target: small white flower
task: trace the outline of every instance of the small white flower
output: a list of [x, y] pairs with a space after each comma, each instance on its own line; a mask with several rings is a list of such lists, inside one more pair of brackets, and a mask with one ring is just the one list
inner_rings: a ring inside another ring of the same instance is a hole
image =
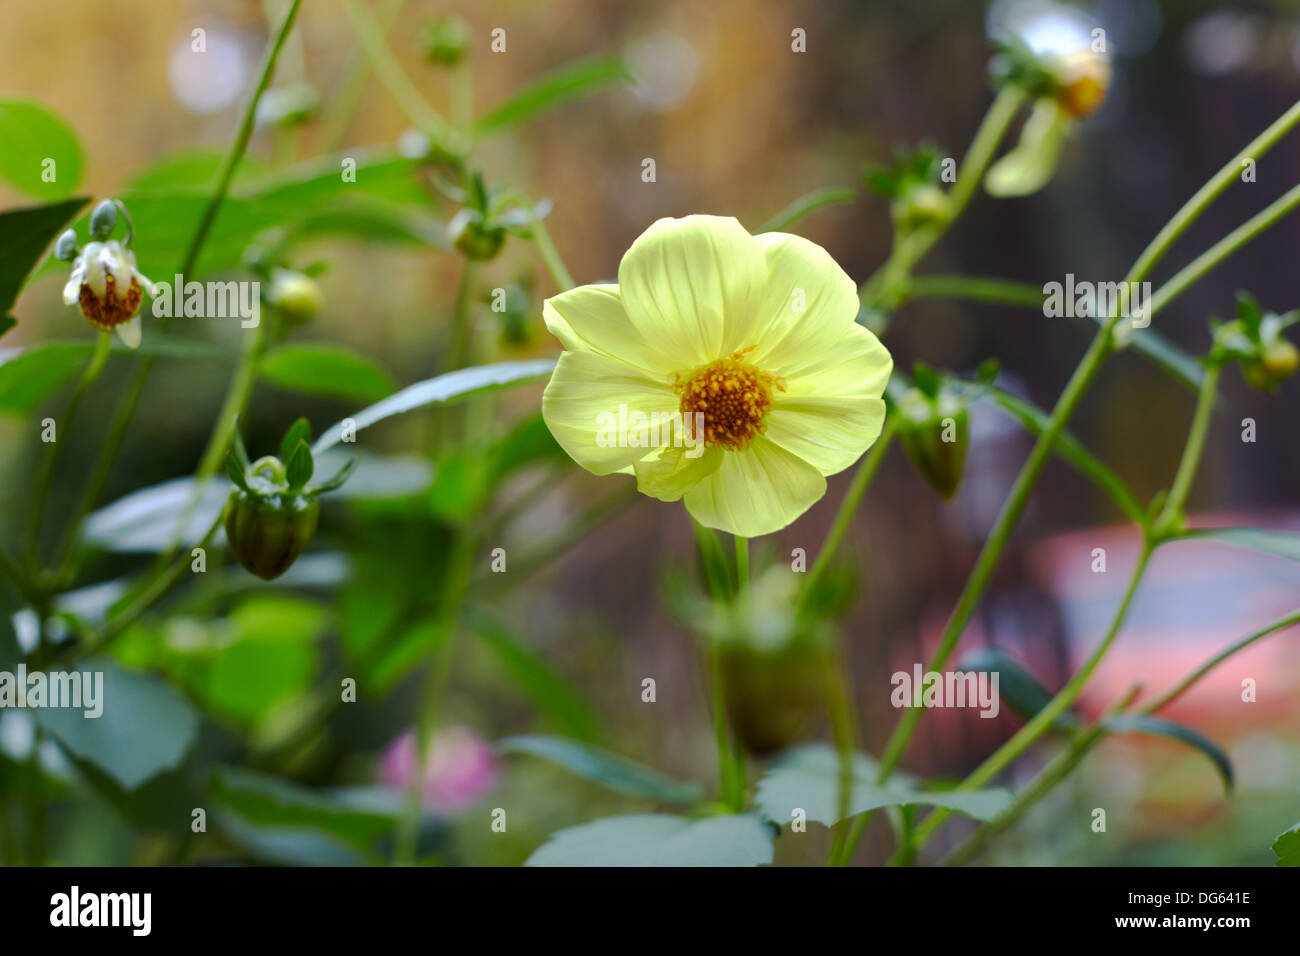
[[154, 292], [153, 283], [137, 270], [135, 254], [115, 239], [104, 242], [91, 241], [82, 249], [75, 260], [73, 270], [65, 287], [63, 297], [66, 305], [77, 304], [84, 317], [95, 327], [105, 331], [116, 331], [123, 343], [132, 349], [138, 347], [142, 338], [141, 320], [138, 314], [144, 291]]

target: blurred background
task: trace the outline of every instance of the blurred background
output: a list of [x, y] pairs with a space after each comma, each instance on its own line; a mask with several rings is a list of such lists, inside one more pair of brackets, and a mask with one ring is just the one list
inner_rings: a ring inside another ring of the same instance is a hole
[[[590, 95], [483, 145], [475, 155], [488, 178], [554, 201], [549, 232], [578, 283], [614, 277], [622, 250], [656, 218], [702, 212], [736, 216], [753, 229], [803, 193], [836, 185], [860, 189], [861, 200], [816, 211], [794, 229], [824, 246], [860, 282], [887, 257], [891, 236], [887, 202], [862, 188], [862, 166], [925, 138], [959, 158], [991, 99], [987, 21], [1001, 6], [961, 0], [607, 2], [407, 2], [387, 37], [397, 60], [431, 104], [454, 112], [447, 75], [424, 57], [420, 34], [435, 17], [454, 13], [470, 24], [473, 103], [482, 112], [549, 69], [597, 53], [624, 57], [636, 82]], [[500, 546], [537, 559], [507, 587], [476, 581], [499, 633], [461, 644], [442, 720], [466, 731], [440, 753], [461, 756], [464, 789], [432, 837], [446, 863], [520, 863], [553, 829], [650, 805], [604, 792], [531, 757], [495, 757], [473, 743], [536, 731], [583, 736], [680, 779], [715, 779], [706, 682], [696, 639], [664, 605], [673, 566], [689, 567], [694, 543], [685, 510], [642, 498], [623, 503], [624, 478], [598, 479], [551, 459], [514, 477], [501, 491]], [[329, 506], [317, 546], [321, 580], [177, 602], [124, 640], [123, 660], [166, 671], [210, 714], [186, 766], [131, 799], [159, 807], [143, 820], [82, 785], [69, 769], [52, 827], [59, 863], [160, 862], [179, 858], [160, 833], [193, 805], [181, 793], [215, 763], [238, 764], [310, 787], [370, 786], [401, 770], [397, 741], [412, 723], [424, 679], [410, 666], [351, 706], [318, 709], [372, 632], [418, 632], [440, 575], [441, 493], [424, 490]], [[1056, 179], [1031, 198], [997, 201], [981, 193], [917, 273], [966, 273], [1032, 282], [1117, 279], [1165, 221], [1228, 158], [1300, 97], [1300, 7], [1290, 2], [1103, 0], [1074, 7], [1106, 29], [1115, 77], [1103, 109], [1076, 128]], [[1222, 743], [1237, 765], [1237, 790], [1230, 797], [1202, 755], [1147, 738], [1112, 738], [985, 858], [1003, 864], [1266, 864], [1270, 839], [1300, 817], [1300, 647], [1292, 630], [1232, 659], [1168, 714]], [[115, 197], [165, 157], [222, 152], [230, 142], [280, 4], [237, 0], [89, 0], [6, 5], [0, 95], [34, 99], [67, 119], [88, 155], [82, 193]], [[994, 406], [977, 406], [967, 476], [955, 501], [940, 502], [896, 449], [887, 459], [848, 540], [856, 603], [843, 625], [866, 749], [877, 753], [899, 715], [889, 705], [889, 675], [926, 658], [1032, 441]], [[1124, 585], [1139, 540], [1110, 501], [1059, 462], [1050, 464], [962, 648], [1000, 646], [1055, 690], [1099, 638]], [[1300, 569], [1284, 560], [1207, 544], [1173, 544], [1159, 553], [1123, 634], [1082, 704], [1095, 714], [1137, 679], [1155, 693], [1223, 646], [1300, 603]], [[325, 262], [322, 312], [299, 337], [353, 345], [406, 385], [436, 372], [462, 262], [452, 253], [352, 239], [300, 242], [295, 259]], [[903, 306], [885, 337], [900, 370], [919, 360], [964, 374], [996, 355], [1008, 387], [1049, 409], [1092, 336], [1087, 323], [1045, 318], [1036, 310], [928, 300]], [[1300, 529], [1295, 379], [1269, 398], [1228, 372], [1191, 503], [1194, 521]], [[289, 43], [275, 85], [311, 84], [321, 109], [292, 131], [258, 128], [249, 169], [269, 175], [323, 153], [394, 147], [412, 123], [372, 78], [350, 122], [333, 112], [355, 50], [353, 33], [337, 2], [310, 0]], [[1108, 363], [1070, 429], [1147, 499], [1172, 480], [1195, 397], [1156, 366], [1125, 352]], [[230, 362], [159, 363], [105, 500], [191, 472], [222, 401]], [[1209, 348], [1208, 318], [1231, 315], [1239, 288], [1278, 313], [1300, 305], [1294, 262], [1300, 219], [1287, 218], [1160, 315], [1156, 327], [1194, 355]], [[531, 290], [530, 306], [507, 320], [482, 305], [474, 316], [483, 361], [555, 354], [540, 318], [540, 299], [556, 291], [530, 244], [514, 241], [480, 275], [481, 293], [515, 282]], [[1181, 239], [1155, 277], [1159, 281], [1300, 180], [1300, 139], [1291, 137], [1258, 162], [1257, 181], [1232, 188]], [[959, 779], [1020, 725], [1007, 710], [994, 721], [969, 710], [926, 714], [905, 766], [914, 773]], [[261, 385], [242, 429], [255, 456], [302, 413], [320, 429], [361, 406]], [[5, 348], [89, 335], [80, 317], [59, 302], [63, 272], [50, 269], [24, 291]], [[314, 847], [268, 836], [234, 815], [180, 859], [311, 863]], [[14, 539], [40, 446], [29, 422], [0, 416], [0, 530]], [[74, 500], [129, 366], [115, 359], [92, 395], [51, 497], [57, 506]], [[849, 475], [802, 519], [764, 544], [769, 561], [818, 548]], [[362, 441], [368, 450], [406, 455], [427, 441], [430, 414], [379, 425]], [[534, 415], [540, 386], [504, 396], [493, 409], [505, 425]], [[146, 566], [148, 555], [108, 554], [91, 568], [91, 584]], [[799, 840], [778, 839], [777, 862], [819, 862], [821, 833]], [[185, 652], [219, 637], [245, 649], [237, 665]], [[888, 851], [888, 833], [872, 828], [859, 859], [878, 862]], [[209, 59], [199, 71], [188, 54], [194, 27], [206, 29]], [[0, 723], [0, 744], [17, 761], [26, 737]], [[1052, 749], [1040, 747], [1008, 780], [1022, 784]], [[815, 710], [797, 739], [829, 739]], [[1091, 833], [1091, 808], [1108, 808], [1109, 833]], [[488, 813], [509, 808], [508, 833], [491, 833]], [[1258, 703], [1241, 703], [1241, 680], [1258, 681]], [[182, 330], [229, 346], [228, 330]], [[960, 821], [932, 845], [936, 853], [963, 833]], [[1090, 571], [1096, 547], [1108, 550], [1107, 573]], [[489, 51], [492, 29], [505, 28], [507, 51]], [[641, 702], [643, 678], [655, 678], [657, 703]], [[806, 30], [807, 53], [791, 52], [793, 28]], [[1245, 417], [1258, 423], [1255, 443], [1240, 440]], [[644, 158], [655, 159], [656, 182], [642, 182]], [[0, 184], [0, 207], [25, 202]], [[586, 529], [592, 501], [608, 505]]]

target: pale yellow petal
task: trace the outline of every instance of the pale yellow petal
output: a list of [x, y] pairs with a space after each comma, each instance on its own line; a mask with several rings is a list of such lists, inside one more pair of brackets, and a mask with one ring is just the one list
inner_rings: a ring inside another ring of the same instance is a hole
[[813, 396], [847, 397], [852, 396], [877, 398], [882, 395], [892, 372], [893, 363], [890, 353], [872, 332], [856, 323], [842, 330], [796, 331], [787, 337], [784, 348], [770, 356], [764, 369], [784, 380], [785, 389], [774, 393], [774, 401]]
[[791, 350], [806, 350], [811, 342], [824, 346], [853, 325], [859, 308], [856, 285], [823, 248], [801, 237], [782, 233], [768, 233], [756, 237], [765, 254], [767, 275], [764, 291], [756, 308], [745, 346], [757, 346], [745, 359], [765, 370], [780, 374], [777, 370]]
[[599, 284], [578, 287], [545, 300], [542, 314], [546, 325], [567, 350], [599, 352], [643, 369], [670, 383], [673, 373], [680, 370], [680, 361], [662, 350], [658, 344], [647, 340], [629, 320], [621, 301], [618, 285], [613, 284]]
[[639, 492], [663, 501], [677, 501], [689, 490], [720, 467], [727, 453], [719, 448], [710, 449], [667, 446], [659, 454], [636, 462], [634, 466]]
[[597, 352], [567, 350], [561, 356], [542, 397], [543, 417], [556, 440], [579, 465], [599, 475], [620, 471], [650, 453], [651, 446], [629, 444], [642, 438], [635, 428], [620, 428], [618, 423], [634, 416], [668, 415], [678, 410], [679, 398], [670, 388], [650, 377], [642, 370]]
[[759, 437], [744, 451], [725, 451], [720, 467], [688, 491], [684, 497], [687, 510], [701, 524], [740, 536], [753, 537], [774, 532], [789, 525], [825, 494], [826, 479], [810, 464], [765, 438]]
[[812, 465], [824, 476], [833, 475], [849, 467], [875, 442], [882, 428], [886, 412], [884, 400], [877, 398], [852, 396], [848, 397], [810, 397], [775, 401], [766, 422], [766, 438]]
[[765, 283], [767, 267], [760, 244], [733, 218], [696, 215], [680, 219], [659, 219], [636, 240], [621, 260], [618, 285], [622, 302], [630, 320], [645, 339], [679, 361], [681, 371], [717, 360], [747, 343], [755, 308]]
[[126, 322], [118, 324], [114, 329], [119, 338], [128, 348], [135, 349], [139, 347], [142, 341], [142, 320], [139, 314]]

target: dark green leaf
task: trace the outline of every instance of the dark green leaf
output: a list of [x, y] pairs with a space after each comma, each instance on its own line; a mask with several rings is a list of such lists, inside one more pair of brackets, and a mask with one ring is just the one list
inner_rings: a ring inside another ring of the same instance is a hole
[[[0, 316], [7, 317], [27, 276], [36, 266], [44, 252], [63, 230], [67, 223], [89, 201], [84, 196], [52, 204], [8, 211], [0, 214]], [[0, 335], [5, 331], [4, 322], [0, 319]], [[55, 260], [56, 265], [70, 267]]]
[[311, 479], [314, 471], [314, 465], [311, 450], [305, 441], [300, 440], [286, 464], [286, 474], [289, 490], [294, 491], [304, 488]]
[[1194, 730], [1157, 717], [1144, 714], [1114, 716], [1105, 720], [1102, 724], [1109, 733], [1126, 733], [1133, 732], [1166, 738], [1188, 745], [1201, 752], [1212, 762], [1219, 773], [1228, 792], [1233, 789], [1234, 781], [1232, 765], [1226, 753], [1215, 743]]
[[475, 126], [476, 135], [485, 136], [522, 123], [545, 111], [550, 110], [609, 85], [630, 80], [630, 76], [621, 60], [605, 57], [598, 57], [567, 64], [531, 83], [479, 119]]
[[[312, 488], [313, 494], [323, 494], [337, 489], [346, 483], [359, 464], [359, 455], [355, 455], [349, 459], [335, 475], [325, 481], [315, 484]], [[423, 486], [424, 482], [420, 480], [419, 485]]]
[[[1031, 674], [1000, 649], [991, 647], [978, 649], [963, 655], [959, 668], [964, 671], [999, 673], [999, 696], [1020, 716], [1030, 719], [1046, 706], [1055, 696]], [[1056, 719], [1053, 726], [1059, 730], [1071, 730], [1080, 724], [1074, 714], [1066, 713]]]
[[247, 485], [246, 472], [245, 468], [241, 466], [234, 452], [228, 450], [226, 458], [226, 465], [227, 473], [232, 483], [237, 487], [245, 491], [249, 490]]
[[599, 784], [612, 791], [666, 803], [693, 804], [701, 798], [702, 790], [698, 785], [674, 780], [622, 757], [577, 741], [541, 735], [526, 735], [506, 738], [498, 742], [500, 752], [529, 754], [549, 761], [583, 778]]
[[30, 415], [74, 377], [84, 364], [91, 350], [89, 346], [78, 343], [49, 343], [29, 348], [6, 360], [4, 354], [0, 352], [0, 412], [26, 417]]
[[287, 464], [296, 450], [300, 442], [311, 443], [311, 427], [309, 421], [305, 418], [298, 418], [290, 427], [282, 439], [279, 451], [279, 457], [282, 462]]

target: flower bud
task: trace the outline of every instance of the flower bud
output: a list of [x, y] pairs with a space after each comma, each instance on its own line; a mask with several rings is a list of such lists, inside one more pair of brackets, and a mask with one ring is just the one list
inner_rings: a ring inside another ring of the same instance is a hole
[[75, 230], [69, 229], [61, 234], [56, 244], [54, 254], [55, 258], [64, 261], [73, 261], [79, 253]]
[[232, 492], [225, 524], [226, 534], [231, 552], [242, 567], [266, 581], [280, 576], [300, 557], [315, 532], [320, 512], [320, 502], [308, 494], [263, 496], [238, 488]]
[[461, 62], [469, 47], [471, 38], [469, 27], [463, 20], [453, 17], [443, 17], [428, 26], [424, 35], [425, 54], [432, 62], [444, 66], [453, 66]]
[[91, 216], [89, 228], [93, 238], [102, 242], [108, 239], [116, 226], [117, 214], [115, 203], [111, 200], [106, 199], [97, 204]]
[[945, 191], [929, 183], [914, 186], [893, 202], [890, 208], [891, 216], [897, 228], [902, 232], [910, 232], [923, 227], [942, 225], [947, 221], [949, 214], [949, 201]]
[[271, 285], [267, 293], [267, 300], [271, 305], [280, 310], [291, 323], [297, 324], [307, 321], [317, 313], [322, 305], [323, 299], [319, 286], [313, 279], [299, 272], [281, 268], [275, 268], [272, 273]]
[[473, 209], [466, 208], [459, 211], [447, 226], [448, 237], [458, 251], [468, 259], [476, 261], [484, 261], [494, 259], [500, 252], [505, 240], [505, 229], [498, 225], [488, 223], [482, 213]]
[[905, 394], [898, 407], [900, 427], [899, 437], [905, 452], [926, 481], [945, 499], [951, 499], [959, 486], [963, 473], [969, 434], [969, 414], [965, 406], [955, 397], [941, 393], [933, 399], [918, 388], [912, 388]]

